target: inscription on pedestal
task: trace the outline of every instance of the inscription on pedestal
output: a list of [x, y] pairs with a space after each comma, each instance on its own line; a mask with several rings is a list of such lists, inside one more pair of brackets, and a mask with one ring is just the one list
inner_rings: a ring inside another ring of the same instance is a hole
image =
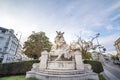
[[48, 69], [75, 69], [75, 62], [73, 61], [48, 61]]

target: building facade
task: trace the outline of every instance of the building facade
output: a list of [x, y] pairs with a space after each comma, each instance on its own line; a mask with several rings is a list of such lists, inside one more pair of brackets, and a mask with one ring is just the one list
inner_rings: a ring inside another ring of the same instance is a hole
[[23, 53], [23, 48], [21, 44], [19, 44], [18, 51], [17, 52], [17, 56], [19, 57], [16, 57], [20, 60], [18, 61], [26, 61], [30, 59], [27, 57], [28, 56]]
[[19, 43], [19, 41], [15, 35], [14, 32], [14, 30], [10, 29], [5, 29], [7, 28], [0, 27], [0, 57], [2, 61], [0, 61], [4, 63], [5, 62], [11, 62], [15, 59], [15, 55], [16, 55]]
[[119, 58], [120, 61], [120, 38], [118, 38], [115, 42], [114, 46], [115, 46], [117, 53], [117, 54]]

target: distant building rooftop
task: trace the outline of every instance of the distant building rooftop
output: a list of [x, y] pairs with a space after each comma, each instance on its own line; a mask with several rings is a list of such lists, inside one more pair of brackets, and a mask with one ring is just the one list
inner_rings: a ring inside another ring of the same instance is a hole
[[118, 45], [116, 44], [120, 43], [120, 37], [115, 41], [115, 45]]

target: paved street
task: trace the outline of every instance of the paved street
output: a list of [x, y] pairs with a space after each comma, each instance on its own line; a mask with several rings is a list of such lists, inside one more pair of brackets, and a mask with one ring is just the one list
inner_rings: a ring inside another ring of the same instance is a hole
[[110, 62], [111, 63], [105, 63], [104, 66], [104, 73], [107, 79], [110, 80], [120, 80], [120, 68], [119, 67], [120, 65], [115, 65]]

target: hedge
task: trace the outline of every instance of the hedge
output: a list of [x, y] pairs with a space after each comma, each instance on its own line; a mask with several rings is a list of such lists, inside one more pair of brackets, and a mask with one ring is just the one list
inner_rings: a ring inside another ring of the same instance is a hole
[[84, 63], [86, 64], [90, 64], [92, 68], [93, 72], [98, 73], [98, 74], [104, 71], [103, 67], [101, 63], [102, 62], [97, 61], [85, 60]]
[[33, 63], [37, 63], [40, 61], [38, 60], [32, 60], [30, 61], [17, 62], [11, 63], [0, 63], [0, 76], [4, 76], [15, 75], [21, 75], [26, 74], [27, 71], [31, 70]]

